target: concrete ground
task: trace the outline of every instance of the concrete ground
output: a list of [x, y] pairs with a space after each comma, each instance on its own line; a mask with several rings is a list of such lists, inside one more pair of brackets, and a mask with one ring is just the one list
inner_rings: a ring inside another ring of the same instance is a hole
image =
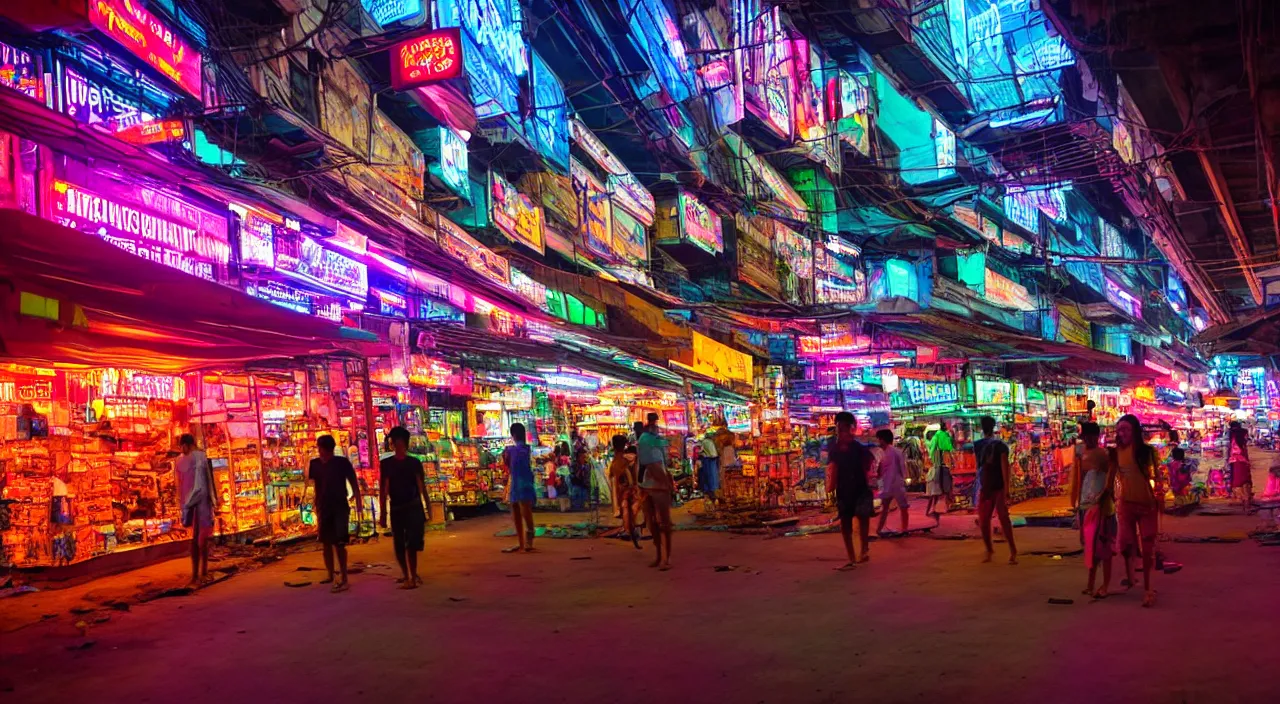
[[[0, 599], [0, 701], [43, 702], [449, 702], [837, 702], [874, 698], [885, 702], [974, 701], [993, 695], [1010, 702], [1275, 702], [1278, 695], [1272, 682], [1280, 551], [1248, 539], [1228, 544], [1162, 542], [1166, 557], [1185, 566], [1174, 575], [1156, 574], [1159, 605], [1143, 610], [1137, 591], [1093, 603], [1080, 594], [1086, 576], [1079, 557], [1057, 557], [1078, 547], [1074, 531], [1031, 527], [1015, 531], [1023, 557], [1019, 566], [1004, 565], [1002, 544], [993, 564], [980, 564], [980, 542], [955, 538], [972, 532], [972, 518], [952, 515], [935, 535], [873, 542], [871, 563], [841, 574], [842, 549], [835, 533], [785, 539], [688, 530], [675, 534], [674, 570], [662, 574], [646, 567], [651, 555], [610, 539], [542, 540], [536, 554], [502, 554], [510, 540], [493, 536], [509, 523], [501, 515], [457, 523], [445, 532], [431, 532], [424, 557], [425, 588], [397, 591], [390, 540], [353, 548], [352, 591], [336, 595], [319, 585], [321, 556], [311, 547], [187, 596], [157, 599], [120, 611], [101, 605], [183, 579], [186, 566], [180, 559], [78, 587]], [[1167, 522], [1167, 534], [1241, 538], [1259, 519], [1234, 516], [1194, 516]]]

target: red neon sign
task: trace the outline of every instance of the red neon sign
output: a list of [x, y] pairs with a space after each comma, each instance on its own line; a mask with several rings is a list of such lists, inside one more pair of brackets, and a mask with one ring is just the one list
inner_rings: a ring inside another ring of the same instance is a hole
[[181, 120], [153, 120], [130, 126], [116, 132], [115, 136], [127, 142], [138, 145], [147, 145], [161, 143], [181, 141], [185, 138], [185, 126]]
[[402, 90], [434, 82], [458, 78], [462, 71], [462, 50], [459, 27], [438, 29], [398, 44], [392, 52], [392, 85], [395, 90]]
[[139, 0], [90, 0], [88, 11], [90, 23], [153, 67], [194, 97], [201, 97], [202, 57], [176, 33], [140, 5]]

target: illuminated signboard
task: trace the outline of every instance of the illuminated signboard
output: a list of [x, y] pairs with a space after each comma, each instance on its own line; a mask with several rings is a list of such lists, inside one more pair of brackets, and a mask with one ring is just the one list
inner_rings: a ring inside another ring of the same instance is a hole
[[192, 96], [201, 98], [202, 58], [197, 51], [157, 17], [149, 12], [137, 0], [89, 0], [88, 14], [90, 23], [147, 63]]
[[1104, 276], [1104, 294], [1107, 300], [1123, 312], [1136, 319], [1142, 319], [1142, 306], [1141, 301], [1124, 287], [1109, 276]]
[[1091, 324], [1074, 306], [1059, 304], [1057, 308], [1057, 341], [1074, 343], [1086, 347], [1092, 347], [1092, 335]]
[[0, 86], [15, 90], [37, 100], [43, 100], [43, 83], [35, 59], [30, 53], [23, 51], [0, 41]]
[[239, 235], [240, 245], [239, 262], [241, 266], [254, 266], [273, 267], [275, 263], [275, 252], [276, 228], [284, 229], [284, 220], [280, 216], [237, 204], [232, 204], [229, 209], [239, 215]]
[[472, 270], [505, 287], [510, 284], [510, 267], [508, 261], [477, 241], [458, 225], [441, 215], [438, 220], [438, 235], [439, 243], [446, 253], [455, 259], [468, 265]]
[[415, 19], [423, 14], [424, 0], [361, 0], [361, 4], [379, 26], [385, 26], [397, 22]]
[[136, 99], [104, 85], [100, 85], [71, 66], [60, 65], [60, 93], [63, 112], [77, 121], [113, 133], [117, 133], [139, 125], [154, 123], [158, 119], [156, 115], [140, 106]]
[[953, 174], [956, 163], [956, 135], [943, 123], [935, 119], [934, 126], [935, 159], [938, 172], [938, 179]]
[[653, 196], [606, 146], [578, 119], [574, 118], [570, 122], [573, 139], [607, 174], [607, 190], [611, 196], [613, 206], [625, 210], [646, 226], [654, 224], [655, 204]]
[[659, 85], [666, 91], [672, 101], [680, 103], [694, 95], [696, 91], [695, 75], [690, 64], [681, 35], [679, 22], [671, 13], [664, 0], [621, 0], [622, 16], [626, 17], [631, 31], [631, 38], [652, 69]]
[[690, 193], [682, 191], [679, 198], [680, 228], [683, 239], [712, 254], [720, 254], [724, 249], [721, 219], [717, 213]]
[[1039, 234], [1039, 209], [1036, 201], [1028, 192], [1016, 192], [1014, 193], [1006, 193], [1003, 198], [1003, 209], [1007, 217], [1013, 222], [1034, 234]]
[[624, 209], [615, 207], [612, 211], [612, 240], [615, 251], [627, 261], [638, 266], [645, 266], [649, 258], [648, 252], [647, 233], [641, 222]]
[[609, 195], [604, 186], [587, 168], [575, 159], [570, 160], [570, 170], [574, 194], [579, 206], [579, 225], [578, 232], [585, 247], [600, 256], [610, 259], [615, 257], [612, 236], [612, 211]]
[[797, 88], [791, 38], [787, 28], [783, 26], [779, 8], [775, 7], [760, 11], [759, 2], [742, 2], [737, 4], [740, 26], [747, 27], [743, 72], [744, 94], [747, 108], [781, 137], [789, 139], [793, 136], [793, 102]]
[[246, 292], [250, 295], [278, 306], [297, 312], [309, 315], [314, 314], [313, 294], [303, 290], [275, 281], [268, 281], [247, 285]]
[[1005, 381], [998, 381], [979, 379], [975, 381], [975, 403], [979, 405], [999, 405], [1013, 403], [1011, 382]]
[[821, 335], [805, 335], [797, 336], [797, 354], [801, 357], [820, 357], [833, 354], [846, 354], [856, 352], [865, 352], [870, 350], [871, 340], [869, 336], [860, 334], [855, 335], [847, 329], [841, 331], [825, 333]]
[[515, 267], [510, 267], [510, 286], [516, 293], [535, 305], [538, 309], [547, 310], [547, 287]]
[[736, 244], [738, 270], [737, 274], [739, 280], [775, 297], [782, 295], [777, 273], [776, 258], [769, 238], [756, 223], [759, 218], [749, 218], [739, 212], [734, 217], [737, 235]]
[[490, 214], [496, 228], [514, 242], [525, 245], [540, 254], [546, 253], [543, 231], [543, 214], [541, 206], [535, 205], [531, 199], [518, 191], [512, 184], [495, 172], [491, 172], [491, 186], [490, 190], [491, 202]]
[[469, 200], [470, 196], [469, 163], [469, 154], [466, 141], [457, 133], [446, 126], [439, 126], [438, 133], [440, 157], [437, 165], [433, 165], [433, 172], [455, 193]]
[[541, 374], [544, 380], [549, 388], [594, 392], [599, 391], [602, 380], [598, 377], [581, 374], [565, 372]]
[[530, 69], [529, 52], [523, 33], [523, 14], [519, 0], [437, 0], [434, 4], [435, 26], [439, 28], [454, 27], [461, 29], [463, 65], [470, 84], [472, 99], [478, 118], [484, 119], [505, 114], [517, 114], [519, 109], [520, 80]]
[[418, 354], [411, 354], [408, 372], [408, 380], [411, 385], [436, 388], [448, 388], [451, 384], [451, 380], [454, 374], [453, 367], [444, 361]]
[[813, 242], [807, 237], [800, 234], [780, 223], [774, 222], [774, 246], [777, 257], [788, 265], [792, 274], [801, 279], [811, 279], [813, 275]]
[[[422, 152], [408, 135], [397, 126], [379, 110], [374, 110], [373, 120], [374, 128], [370, 135], [371, 162], [372, 166], [385, 180], [398, 188], [415, 200], [423, 198], [425, 160]], [[412, 205], [405, 210], [416, 212]]]
[[396, 45], [391, 52], [392, 73], [391, 78], [393, 88], [398, 91], [439, 81], [454, 79], [461, 75], [463, 65], [461, 32], [456, 26], [432, 31]]
[[163, 143], [180, 142], [186, 138], [186, 131], [185, 124], [179, 120], [153, 120], [131, 126], [115, 133], [117, 138], [132, 144], [144, 146]]
[[296, 253], [278, 245], [276, 255], [276, 268], [305, 280], [344, 294], [350, 295], [363, 301], [368, 296], [368, 276], [367, 265], [338, 252], [326, 248], [310, 237], [303, 235], [300, 239], [300, 245]]
[[1032, 311], [1038, 307], [1025, 287], [997, 273], [990, 269], [986, 269], [984, 278], [985, 296], [991, 302], [1004, 307], [1024, 311]]
[[63, 181], [52, 182], [52, 209], [57, 223], [90, 234], [94, 234], [114, 245], [136, 255], [211, 281], [224, 281], [231, 250], [227, 233], [227, 219], [163, 192], [138, 185], [129, 185], [98, 179], [93, 190]]
[[692, 336], [693, 363], [690, 367], [696, 372], [721, 381], [737, 381], [750, 385], [753, 380], [752, 359], [750, 355], [738, 351], [703, 335], [693, 331]]
[[1189, 303], [1185, 287], [1181, 280], [1176, 274], [1169, 272], [1167, 276], [1167, 281], [1166, 294], [1169, 305], [1176, 313], [1183, 314], [1187, 312]]
[[814, 260], [816, 273], [815, 285], [816, 302], [820, 304], [832, 304], [855, 305], [865, 302], [868, 296], [866, 276], [859, 259], [855, 256], [843, 255], [824, 246], [816, 247]]
[[569, 150], [568, 100], [559, 80], [539, 54], [533, 52], [531, 78], [533, 106], [530, 120], [526, 124], [526, 132], [537, 151], [562, 171], [568, 170]]
[[[863, 155], [870, 155], [870, 117], [871, 99], [869, 83], [865, 77], [840, 71], [834, 82], [828, 89], [828, 100], [833, 103], [828, 110], [829, 115], [836, 120], [836, 129], [841, 140], [846, 142]], [[838, 105], [833, 102], [838, 97]]]
[[900, 379], [901, 390], [906, 393], [912, 405], [927, 405], [945, 403], [955, 403], [958, 399], [958, 391], [956, 383], [938, 381], [924, 380], [904, 377]]

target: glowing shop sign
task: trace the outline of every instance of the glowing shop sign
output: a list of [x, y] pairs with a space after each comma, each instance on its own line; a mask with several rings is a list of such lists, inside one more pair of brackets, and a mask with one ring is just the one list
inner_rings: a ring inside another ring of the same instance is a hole
[[0, 41], [0, 86], [16, 90], [36, 100], [43, 100], [43, 86], [35, 59], [30, 53], [23, 51]]
[[1036, 309], [1036, 305], [1028, 291], [1025, 287], [989, 269], [985, 269], [985, 298], [998, 305], [1023, 311], [1031, 311]]
[[63, 112], [77, 121], [113, 133], [119, 133], [139, 125], [155, 123], [157, 116], [141, 107], [131, 96], [127, 96], [107, 86], [100, 85], [70, 66], [61, 65], [60, 80]]
[[578, 119], [574, 118], [570, 123], [573, 140], [600, 166], [607, 172], [607, 187], [615, 207], [625, 210], [646, 226], [653, 225], [655, 212], [655, 201], [652, 195], [605, 145]]
[[682, 191], [679, 198], [680, 214], [680, 226], [683, 239], [712, 254], [720, 254], [724, 248], [723, 243], [722, 224], [718, 214], [690, 193]]
[[505, 114], [516, 114], [519, 109], [520, 78], [530, 71], [529, 52], [523, 34], [523, 14], [519, 0], [438, 0], [434, 4], [435, 26], [461, 28], [463, 65], [468, 76], [477, 117], [483, 119]]
[[423, 13], [423, 6], [424, 0], [361, 0], [361, 4], [379, 26], [383, 26], [415, 18]]
[[1107, 300], [1123, 312], [1136, 319], [1142, 319], [1142, 302], [1125, 288], [1110, 277], [1104, 275], [1104, 294]]
[[[789, 139], [793, 134], [793, 99], [797, 89], [791, 40], [787, 28], [783, 26], [779, 8], [771, 7], [755, 17], [745, 16], [737, 18], [747, 29], [743, 82], [747, 108], [780, 136]], [[745, 15], [760, 4], [744, 2], [738, 4], [738, 12]], [[807, 76], [800, 80], [809, 80]]]
[[797, 336], [797, 355], [805, 357], [819, 357], [836, 353], [844, 354], [858, 352], [865, 352], [870, 349], [871, 341], [870, 337], [866, 335], [855, 335], [851, 332], [846, 330], [841, 332], [818, 335], [805, 335]]
[[598, 179], [583, 165], [575, 159], [570, 159], [570, 171], [574, 193], [579, 205], [579, 232], [584, 246], [596, 254], [611, 260], [614, 256], [612, 236], [612, 213], [609, 195]]
[[601, 384], [601, 379], [586, 375], [562, 372], [543, 374], [542, 376], [549, 388], [565, 389], [569, 390], [594, 392], [599, 391]]
[[1167, 376], [1172, 375], [1173, 371], [1169, 368], [1154, 361], [1148, 359], [1144, 359], [1144, 366], [1147, 368]]
[[457, 194], [469, 199], [470, 191], [470, 184], [468, 175], [469, 167], [469, 154], [466, 141], [453, 130], [445, 126], [439, 126], [440, 157], [438, 174], [447, 187]]
[[1039, 234], [1039, 209], [1035, 198], [1028, 193], [1024, 192], [1006, 193], [1003, 198], [1003, 209], [1007, 217], [1013, 222], [1034, 234]]
[[560, 81], [540, 55], [533, 52], [531, 79], [533, 107], [530, 119], [525, 123], [527, 135], [534, 146], [548, 161], [559, 168], [562, 172], [568, 168], [569, 152], [568, 101]]
[[543, 214], [541, 206], [535, 205], [531, 199], [518, 191], [512, 184], [495, 172], [491, 172], [491, 203], [490, 214], [496, 228], [513, 241], [526, 246], [540, 254], [546, 253], [543, 231]]
[[457, 78], [461, 75], [463, 65], [461, 35], [459, 28], [451, 27], [432, 31], [396, 45], [391, 53], [392, 69], [391, 77], [393, 89], [399, 91], [435, 82]]
[[323, 247], [320, 243], [308, 236], [302, 236], [298, 258], [277, 251], [276, 269], [292, 273], [303, 279], [360, 299], [366, 299], [368, 292], [368, 278], [367, 265], [335, 251]]
[[811, 279], [813, 275], [813, 244], [810, 239], [775, 221], [774, 226], [774, 246], [777, 256], [788, 264], [792, 273], [800, 279]]
[[939, 178], [952, 174], [956, 165], [956, 135], [943, 123], [934, 119], [934, 135], [935, 159]]
[[152, 120], [134, 125], [116, 132], [116, 137], [132, 144], [144, 146], [163, 143], [180, 142], [184, 140], [186, 136], [185, 124], [179, 120]]
[[444, 216], [438, 218], [438, 241], [445, 252], [455, 259], [466, 264], [474, 271], [503, 286], [510, 285], [510, 267], [508, 261], [471, 237], [464, 229]]
[[284, 220], [281, 216], [238, 204], [230, 204], [230, 210], [239, 216], [240, 266], [259, 266], [271, 268], [275, 266], [275, 242], [278, 229], [285, 230]]
[[417, 354], [412, 354], [408, 374], [408, 380], [411, 385], [436, 388], [446, 388], [450, 386], [453, 375], [453, 368], [447, 362]]
[[164, 75], [196, 99], [201, 97], [202, 56], [159, 19], [146, 10], [138, 0], [89, 0], [89, 22]]
[[1010, 382], [979, 379], [975, 381], [975, 403], [979, 405], [997, 405], [1012, 403], [1012, 387]]
[[628, 211], [615, 207], [612, 212], [612, 238], [615, 251], [626, 260], [638, 266], [645, 267], [649, 258], [648, 254], [647, 233], [640, 221], [632, 216]]
[[901, 390], [906, 393], [912, 405], [926, 405], [957, 402], [958, 397], [957, 384], [950, 382], [934, 381], [911, 378], [900, 378]]
[[750, 385], [753, 380], [752, 359], [750, 355], [738, 351], [703, 335], [693, 331], [692, 336], [693, 363], [691, 367], [694, 371], [720, 381], [737, 381]]
[[98, 184], [111, 192], [100, 193], [63, 181], [53, 181], [51, 193], [54, 217], [59, 224], [99, 237], [142, 258], [158, 262], [208, 280], [220, 280], [230, 259], [230, 245], [227, 239], [227, 219], [162, 192], [138, 185], [117, 184], [103, 180]]
[[298, 313], [309, 315], [314, 314], [313, 296], [308, 292], [274, 281], [267, 281], [255, 284], [251, 284], [246, 287], [246, 292], [251, 296]]

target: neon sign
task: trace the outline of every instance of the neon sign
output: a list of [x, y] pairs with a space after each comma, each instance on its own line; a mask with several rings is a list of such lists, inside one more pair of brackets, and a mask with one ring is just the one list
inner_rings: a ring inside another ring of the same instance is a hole
[[247, 285], [246, 292], [251, 296], [298, 313], [309, 315], [314, 313], [312, 294], [276, 281], [268, 281]]
[[1147, 368], [1167, 376], [1172, 374], [1173, 372], [1170, 368], [1148, 359], [1144, 359], [1144, 366]]
[[1004, 307], [1024, 311], [1031, 311], [1036, 309], [1036, 305], [1025, 287], [997, 273], [990, 269], [986, 269], [984, 281], [985, 296], [989, 301]]
[[134, 0], [89, 0], [89, 22], [164, 75], [196, 99], [201, 97], [202, 57], [176, 33]]
[[789, 139], [793, 134], [793, 96], [797, 90], [791, 42], [788, 31], [782, 24], [780, 11], [776, 6], [751, 17], [752, 10], [758, 10], [758, 3], [741, 2], [737, 11], [745, 15], [739, 18], [740, 25], [746, 27], [747, 46], [743, 72], [744, 92], [748, 109], [780, 136]]
[[393, 23], [412, 19], [422, 14], [424, 0], [361, 0], [361, 4], [379, 26], [383, 27]]
[[510, 283], [510, 267], [508, 261], [471, 237], [465, 230], [444, 216], [438, 218], [438, 241], [445, 252], [455, 259], [466, 264], [476, 272], [505, 287]]
[[31, 98], [38, 100], [43, 100], [43, 86], [35, 59], [31, 54], [4, 43], [0, 41], [0, 85], [18, 91]]
[[811, 279], [813, 275], [813, 244], [810, 239], [775, 221], [774, 226], [774, 245], [777, 256], [788, 264], [792, 274], [801, 279]]
[[156, 122], [157, 116], [143, 108], [131, 99], [107, 86], [100, 86], [71, 67], [63, 65], [60, 70], [62, 105], [63, 112], [79, 122], [103, 129], [112, 133], [120, 133], [136, 126]]
[[478, 119], [518, 113], [520, 85], [518, 80], [529, 72], [529, 52], [523, 36], [523, 13], [518, 0], [438, 0], [434, 5], [436, 27], [461, 28], [463, 64], [470, 83], [472, 98]]
[[910, 400], [911, 405], [927, 405], [943, 403], [955, 403], [959, 397], [956, 383], [915, 379], [916, 378], [901, 378], [900, 381], [902, 390]]
[[1007, 381], [996, 381], [980, 379], [975, 382], [975, 403], [979, 405], [998, 405], [1012, 402], [1012, 390], [1011, 383]]
[[1104, 276], [1104, 294], [1107, 300], [1123, 312], [1136, 319], [1142, 319], [1142, 306], [1141, 301], [1109, 276]]
[[680, 195], [680, 224], [683, 238], [700, 248], [712, 254], [720, 254], [723, 250], [722, 223], [717, 213], [690, 193], [682, 191]]
[[54, 181], [52, 185], [53, 213], [59, 224], [97, 236], [144, 259], [158, 262], [208, 280], [221, 281], [230, 258], [230, 245], [227, 239], [227, 219], [151, 188], [101, 182], [113, 192], [103, 194], [63, 181]]
[[535, 52], [533, 56], [531, 79], [533, 106], [531, 118], [526, 124], [526, 131], [536, 149], [554, 165], [563, 171], [568, 168], [569, 150], [568, 103], [562, 84], [540, 55]]
[[579, 233], [586, 248], [603, 257], [612, 259], [614, 255], [612, 236], [612, 215], [609, 195], [598, 179], [579, 162], [575, 159], [570, 159], [570, 171], [574, 193], [579, 205]]
[[647, 234], [641, 222], [624, 209], [614, 207], [612, 214], [612, 238], [615, 250], [620, 255], [628, 261], [643, 267], [649, 259], [648, 253]]
[[541, 206], [535, 205], [530, 198], [521, 193], [509, 182], [495, 172], [491, 172], [491, 217], [497, 229], [513, 241], [526, 246], [540, 254], [546, 253], [543, 232], [543, 214]]
[[426, 84], [458, 78], [462, 73], [462, 47], [460, 30], [455, 27], [434, 30], [396, 45], [392, 52], [392, 85], [395, 90], [400, 91]]
[[952, 174], [956, 165], [956, 134], [941, 122], [935, 119], [934, 126], [935, 159], [939, 178]]
[[310, 237], [303, 235], [297, 258], [278, 249], [276, 260], [277, 269], [296, 275], [305, 280], [363, 300], [368, 296], [368, 274], [366, 265], [335, 251], [326, 248]]

